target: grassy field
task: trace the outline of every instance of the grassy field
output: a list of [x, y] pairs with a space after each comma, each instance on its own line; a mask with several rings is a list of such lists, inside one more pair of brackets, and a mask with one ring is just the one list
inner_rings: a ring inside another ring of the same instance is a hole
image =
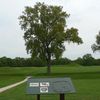
[[[1, 67], [0, 70], [0, 87], [2, 87], [19, 81], [23, 79], [27, 76], [32, 76], [36, 78], [39, 77], [71, 77], [73, 83], [76, 89], [76, 93], [72, 94], [66, 94], [66, 100], [100, 100], [100, 66], [87, 66], [85, 67], [73, 64], [69, 65], [59, 66], [52, 66], [52, 74], [48, 76], [46, 73], [46, 67], [38, 67], [40, 68], [33, 67], [29, 68], [29, 67], [20, 68], [18, 67], [14, 68], [4, 67], [6, 68]], [[26, 83], [23, 84], [12, 89], [8, 90], [5, 92], [0, 94], [0, 100], [36, 100], [36, 96], [34, 95], [27, 95], [26, 92]], [[59, 100], [59, 94], [54, 94], [56, 95], [51, 94], [49, 95], [41, 95], [41, 100]]]

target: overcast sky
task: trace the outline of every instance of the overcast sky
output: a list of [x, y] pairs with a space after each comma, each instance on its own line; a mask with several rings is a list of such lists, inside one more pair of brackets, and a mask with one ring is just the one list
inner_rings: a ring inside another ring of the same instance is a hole
[[22, 10], [23, 11], [25, 6], [32, 6], [37, 2], [44, 2], [47, 4], [54, 5], [58, 5], [63, 6], [63, 10], [70, 14], [70, 16], [68, 20], [68, 27], [73, 27], [78, 28], [80, 37], [82, 37], [84, 44], [80, 45], [73, 44], [67, 45], [69, 44], [65, 44], [66, 48], [66, 50], [63, 55], [65, 57], [67, 57], [71, 59], [76, 59], [77, 57], [81, 57], [85, 54], [90, 53], [96, 58], [100, 58], [100, 53], [97, 52], [93, 54], [92, 49], [91, 51], [91, 46], [95, 41], [95, 37], [98, 32], [100, 29], [100, 0], [0, 0], [0, 57], [5, 56], [13, 58], [16, 57], [29, 57], [29, 55], [27, 55], [25, 48], [25, 43], [23, 37], [23, 31], [20, 29], [18, 17], [22, 14]]

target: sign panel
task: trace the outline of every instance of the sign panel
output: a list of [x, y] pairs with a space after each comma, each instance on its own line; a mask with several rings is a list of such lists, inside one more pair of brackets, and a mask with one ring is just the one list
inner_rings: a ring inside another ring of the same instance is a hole
[[30, 87], [39, 87], [39, 83], [30, 83], [30, 85], [29, 83]]
[[40, 93], [48, 93], [48, 87], [40, 87]]
[[43, 94], [47, 93], [45, 94], [56, 93], [74, 93], [75, 91], [75, 90], [72, 83], [70, 78], [39, 78], [37, 79], [33, 78], [35, 79], [31, 78], [29, 80], [28, 78], [27, 87], [27, 94]]
[[40, 86], [49, 86], [49, 82], [42, 82], [41, 81]]

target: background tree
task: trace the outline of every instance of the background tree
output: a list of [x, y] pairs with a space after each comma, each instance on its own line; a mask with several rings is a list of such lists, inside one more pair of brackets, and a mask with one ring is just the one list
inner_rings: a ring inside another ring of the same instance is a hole
[[92, 48], [93, 52], [98, 51], [100, 51], [100, 31], [99, 33], [96, 37], [96, 43], [92, 45]]
[[6, 67], [11, 66], [12, 66], [12, 59], [10, 58], [8, 58], [4, 56], [5, 57], [1, 57], [0, 60], [0, 66]]
[[82, 43], [82, 39], [78, 36], [78, 30], [75, 28], [67, 29], [66, 20], [69, 16], [70, 15], [63, 11], [61, 6], [52, 6], [46, 5], [43, 3], [35, 3], [37, 4], [33, 7], [26, 7], [22, 14], [19, 18], [21, 27], [24, 31], [24, 36], [27, 53], [30, 53], [33, 58], [36, 57], [38, 57], [46, 61], [48, 67], [47, 68], [47, 72], [50, 73], [51, 59], [53, 58], [57, 58], [61, 57], [62, 54], [65, 49], [64, 43], [65, 41], [69, 42], [71, 41], [75, 43]]
[[92, 56], [91, 54], [85, 54], [82, 59], [82, 61], [83, 65], [87, 66], [91, 66], [95, 64], [95, 60]]

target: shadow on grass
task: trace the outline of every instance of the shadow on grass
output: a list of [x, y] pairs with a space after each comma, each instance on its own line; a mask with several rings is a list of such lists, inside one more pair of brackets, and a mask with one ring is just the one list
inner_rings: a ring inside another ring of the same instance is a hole
[[0, 74], [0, 76], [29, 76], [31, 74]]
[[34, 76], [41, 77], [69, 77], [73, 79], [100, 79], [100, 72], [82, 72], [84, 73], [81, 72], [79, 73], [52, 73], [48, 75], [47, 73], [43, 73], [37, 74]]
[[13, 74], [15, 73], [11, 74], [0, 74], [0, 76], [28, 76], [41, 77], [69, 77], [73, 79], [100, 79], [100, 72], [80, 72], [78, 73], [52, 73], [48, 75], [47, 73], [35, 73], [37, 74], [31, 73], [19, 73]]

